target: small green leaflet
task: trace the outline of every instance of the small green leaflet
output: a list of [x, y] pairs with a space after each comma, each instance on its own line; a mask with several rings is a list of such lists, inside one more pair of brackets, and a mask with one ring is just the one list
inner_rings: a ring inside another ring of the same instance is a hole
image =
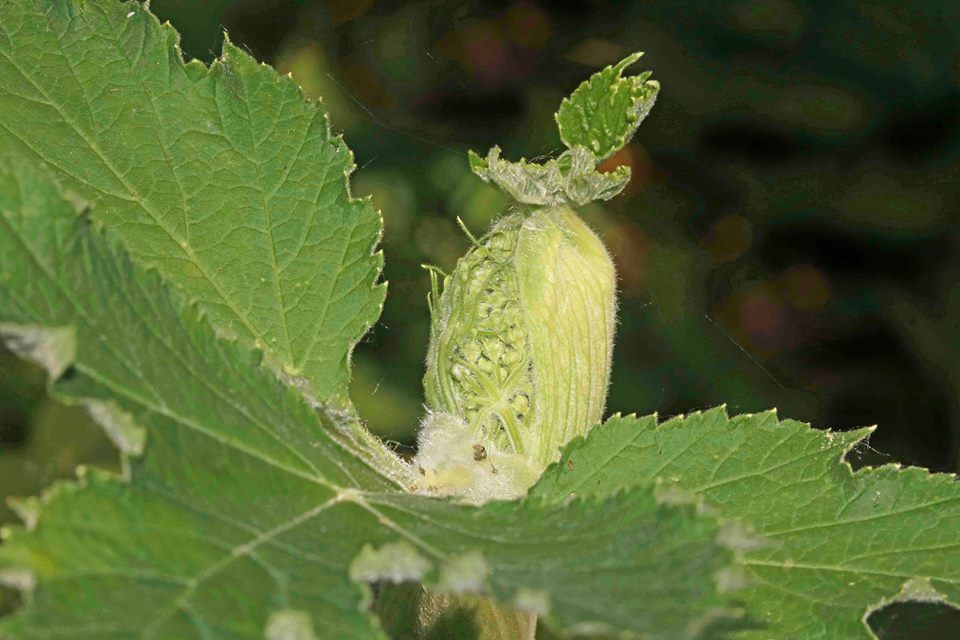
[[738, 520], [766, 540], [745, 555], [749, 586], [738, 593], [762, 626], [742, 633], [737, 638], [868, 638], [873, 636], [863, 620], [872, 610], [894, 600], [935, 600], [960, 605], [960, 486], [954, 476], [892, 465], [853, 471], [841, 458], [869, 434], [869, 429], [843, 433], [819, 431], [794, 421], [778, 421], [774, 412], [728, 418], [723, 408], [657, 423], [656, 418], [615, 417], [593, 430], [588, 438], [571, 442], [554, 470], [531, 493], [544, 497], [606, 495], [614, 488], [661, 479], [677, 482], [682, 489], [700, 495], [726, 518]]
[[91, 215], [113, 229], [137, 260], [157, 268], [179, 291], [199, 302], [219, 333], [237, 337], [265, 352], [265, 362], [317, 401], [345, 406], [351, 348], [379, 316], [386, 286], [376, 284], [383, 256], [372, 252], [381, 235], [381, 218], [368, 201], [351, 199], [346, 176], [353, 169], [352, 154], [340, 138], [331, 135], [323, 105], [307, 101], [296, 85], [227, 42], [222, 57], [210, 66], [182, 60], [177, 33], [137, 3], [112, 0], [12, 0], [3, 2], [0, 31], [0, 136], [47, 164], [68, 189], [97, 204]]
[[[0, 636], [11, 639], [68, 636], [85, 638], [258, 638], [290, 629], [304, 636], [312, 628], [331, 638], [384, 638], [368, 608], [369, 580], [425, 580], [444, 590], [477, 590], [542, 611], [545, 622], [564, 630], [615, 629], [652, 638], [701, 638], [715, 624], [730, 622], [737, 612], [717, 587], [732, 569], [734, 554], [715, 518], [690, 505], [660, 498], [651, 483], [612, 496], [562, 502], [544, 498], [474, 507], [402, 493], [390, 467], [376, 469], [337, 440], [325, 414], [316, 413], [296, 390], [286, 387], [242, 344], [217, 337], [194, 304], [186, 304], [152, 271], [141, 270], [98, 224], [62, 197], [46, 172], [0, 147], [0, 325], [19, 352], [61, 375], [51, 386], [58, 399], [87, 406], [124, 452], [124, 478], [93, 470], [19, 506], [27, 528], [7, 531], [0, 552], [0, 579], [28, 591], [25, 611], [0, 621]], [[660, 579], [674, 570], [682, 577], [665, 585]]]
[[568, 148], [556, 158], [541, 163], [527, 160], [511, 161], [500, 158], [501, 148], [494, 146], [484, 158], [473, 151], [469, 152], [470, 168], [484, 181], [494, 184], [517, 202], [530, 205], [556, 206], [566, 204], [579, 206], [598, 200], [608, 200], [619, 194], [630, 181], [630, 168], [622, 165], [609, 172], [598, 172], [597, 165], [627, 144], [654, 104], [660, 84], [650, 79], [651, 71], [635, 76], [622, 77], [623, 70], [643, 55], [637, 53], [594, 74], [563, 101], [556, 117], [561, 139]]
[[583, 82], [569, 97], [564, 99], [556, 115], [562, 142], [570, 149], [579, 146], [588, 148], [599, 161], [608, 157], [624, 146], [631, 139], [639, 125], [652, 108], [659, 91], [659, 82], [650, 79], [651, 72], [647, 71], [635, 76], [622, 77], [625, 69], [640, 59], [643, 53], [634, 53], [618, 63], [602, 70]]

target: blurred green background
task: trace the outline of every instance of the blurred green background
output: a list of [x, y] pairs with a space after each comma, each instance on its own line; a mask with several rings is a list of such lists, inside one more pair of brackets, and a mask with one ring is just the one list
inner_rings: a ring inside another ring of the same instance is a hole
[[[322, 96], [336, 128], [357, 155], [353, 192], [371, 196], [384, 215], [385, 278], [391, 283], [383, 317], [355, 351], [353, 393], [356, 404], [373, 429], [409, 452], [422, 408], [421, 378], [428, 334], [426, 262], [450, 270], [469, 245], [456, 216], [478, 235], [505, 207], [504, 197], [469, 174], [465, 151], [501, 144], [507, 157], [550, 155], [560, 148], [552, 115], [560, 100], [593, 71], [637, 49], [647, 53], [635, 70], [651, 69], [663, 85], [659, 101], [631, 145], [608, 162], [631, 165], [634, 174], [625, 196], [584, 213], [610, 246], [620, 274], [621, 307], [609, 410], [670, 415], [726, 403], [734, 414], [777, 407], [781, 415], [837, 430], [879, 424], [869, 444], [854, 452], [855, 464], [902, 462], [944, 471], [957, 469], [960, 435], [960, 252], [956, 227], [960, 205], [960, 28], [956, 0], [892, 1], [721, 0], [697, 2], [513, 2], [332, 0], [152, 0], [152, 10], [178, 27], [186, 56], [212, 60], [227, 29], [232, 41], [294, 78], [309, 96]], [[0, 355], [0, 495], [32, 495], [81, 464], [117, 467], [116, 455], [82, 413], [47, 400], [41, 374], [4, 353]], [[913, 604], [874, 620], [883, 637], [932, 637], [933, 607]], [[0, 505], [0, 524], [14, 520], [13, 512]]]

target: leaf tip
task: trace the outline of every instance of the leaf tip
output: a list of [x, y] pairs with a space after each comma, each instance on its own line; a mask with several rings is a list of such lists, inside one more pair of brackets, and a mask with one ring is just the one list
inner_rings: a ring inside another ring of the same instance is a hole
[[24, 568], [8, 567], [0, 569], [0, 585], [22, 593], [28, 593], [33, 591], [36, 585], [36, 577], [33, 571]]
[[518, 609], [541, 616], [545, 616], [549, 614], [551, 605], [549, 592], [543, 590], [521, 587], [517, 592], [514, 598], [514, 604]]
[[734, 520], [722, 524], [717, 533], [717, 543], [729, 549], [739, 552], [747, 552], [769, 547], [774, 543], [770, 539], [756, 533], [752, 528], [740, 521]]
[[73, 327], [47, 327], [6, 323], [0, 323], [0, 340], [16, 355], [42, 367], [48, 374], [51, 380], [56, 380], [62, 376], [74, 361], [77, 349], [76, 335]]
[[140, 456], [143, 452], [147, 435], [146, 429], [136, 423], [131, 414], [122, 410], [115, 402], [102, 400], [86, 400], [84, 404], [88, 414], [103, 430], [119, 451], [125, 455]]
[[17, 497], [9, 496], [6, 501], [8, 506], [22, 522], [25, 529], [31, 531], [35, 529], [40, 513], [42, 504], [40, 498], [36, 496], [22, 497]]
[[265, 640], [316, 640], [311, 616], [308, 612], [296, 609], [281, 609], [271, 613], [264, 631]]
[[935, 587], [932, 580], [927, 577], [911, 577], [903, 582], [899, 592], [891, 597], [883, 598], [865, 609], [861, 620], [865, 627], [870, 628], [869, 619], [873, 614], [893, 604], [908, 602], [915, 602], [946, 605], [954, 609], [960, 609], [956, 602]]
[[487, 586], [487, 580], [491, 572], [490, 567], [482, 553], [478, 550], [472, 550], [448, 559], [441, 565], [437, 585], [440, 590], [453, 593], [473, 593], [485, 591]]
[[643, 52], [635, 52], [616, 64], [606, 67], [583, 82], [562, 102], [555, 116], [562, 142], [571, 149], [576, 146], [586, 146], [596, 157], [598, 162], [609, 157], [629, 142], [639, 125], [651, 109], [659, 92], [660, 84], [650, 79], [651, 71], [632, 76], [623, 76], [624, 70], [642, 57]]
[[374, 583], [383, 581], [398, 584], [404, 582], [421, 580], [432, 568], [433, 564], [408, 542], [401, 540], [395, 542], [387, 543], [378, 548], [366, 544], [354, 559], [349, 568], [350, 578], [356, 582]]

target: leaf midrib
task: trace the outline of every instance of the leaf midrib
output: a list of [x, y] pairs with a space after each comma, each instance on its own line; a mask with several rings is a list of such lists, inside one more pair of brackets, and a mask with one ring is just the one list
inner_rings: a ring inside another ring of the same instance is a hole
[[[168, 610], [160, 612], [156, 619], [145, 627], [139, 636], [145, 640], [153, 637], [157, 631], [170, 617], [183, 608], [198, 587], [228, 567], [238, 558], [247, 557], [258, 547], [287, 531], [306, 522], [340, 502], [339, 494], [323, 502], [242, 544], [231, 548], [228, 554], [209, 565], [203, 570], [187, 580], [179, 595], [173, 600]], [[267, 563], [261, 559], [260, 562]]]
[[[256, 171], [258, 191], [265, 220], [270, 248], [271, 270], [273, 274], [273, 283], [279, 303], [279, 315], [283, 332], [286, 354], [285, 363], [293, 360], [291, 341], [286, 314], [287, 310], [283, 289], [281, 285], [272, 220], [272, 214], [264, 190], [259, 152], [259, 146], [253, 138], [253, 119], [250, 109], [249, 100], [243, 100], [248, 122], [247, 130], [249, 134], [252, 151], [254, 155], [252, 159]], [[246, 95], [246, 86], [241, 77], [239, 83]], [[290, 161], [287, 168], [291, 170], [294, 162]], [[304, 131], [304, 141], [307, 135]]]

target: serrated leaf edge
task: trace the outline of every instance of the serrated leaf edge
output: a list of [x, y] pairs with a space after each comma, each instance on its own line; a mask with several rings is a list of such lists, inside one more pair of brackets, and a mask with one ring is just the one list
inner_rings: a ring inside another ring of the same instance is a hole
[[[847, 474], [846, 478], [850, 480], [881, 476], [894, 473], [901, 477], [910, 475], [921, 476], [928, 482], [953, 484], [960, 480], [956, 474], [931, 472], [921, 467], [891, 463], [875, 466], [867, 466], [854, 470], [847, 457], [849, 453], [866, 442], [876, 429], [875, 425], [847, 431], [834, 431], [813, 428], [810, 424], [790, 419], [780, 420], [775, 409], [749, 414], [740, 414], [730, 417], [725, 404], [708, 410], [681, 414], [661, 420], [657, 413], [639, 417], [634, 413], [627, 414], [615, 413], [593, 428], [602, 430], [617, 420], [632, 419], [642, 423], [653, 422], [652, 427], [655, 431], [685, 428], [685, 422], [691, 418], [708, 419], [714, 417], [721, 418], [734, 429], [739, 428], [741, 423], [760, 418], [760, 428], [777, 428], [783, 425], [798, 426], [817, 436], [829, 448], [835, 451], [834, 464]], [[934, 602], [960, 610], [960, 602], [951, 601], [946, 595], [935, 588], [928, 577], [914, 576], [904, 580], [899, 592], [868, 606], [861, 617], [864, 631], [872, 637], [876, 637], [868, 623], [868, 616], [890, 604], [904, 601]], [[567, 463], [571, 456], [585, 446], [591, 432], [574, 438], [562, 449], [560, 458], [545, 470], [541, 480], [558, 471]], [[749, 564], [744, 555], [751, 550], [751, 545], [744, 546], [734, 543], [734, 547], [741, 551], [737, 558], [746, 563], [741, 566], [746, 569]], [[627, 482], [616, 486], [614, 492], [627, 491], [632, 484]], [[761, 535], [752, 539], [761, 549], [767, 538]], [[726, 522], [742, 527], [741, 521], [734, 519]], [[748, 529], [749, 535], [753, 536], [752, 529]], [[687, 495], [691, 492], [683, 492], [679, 495]], [[694, 488], [693, 493], [700, 496]]]

